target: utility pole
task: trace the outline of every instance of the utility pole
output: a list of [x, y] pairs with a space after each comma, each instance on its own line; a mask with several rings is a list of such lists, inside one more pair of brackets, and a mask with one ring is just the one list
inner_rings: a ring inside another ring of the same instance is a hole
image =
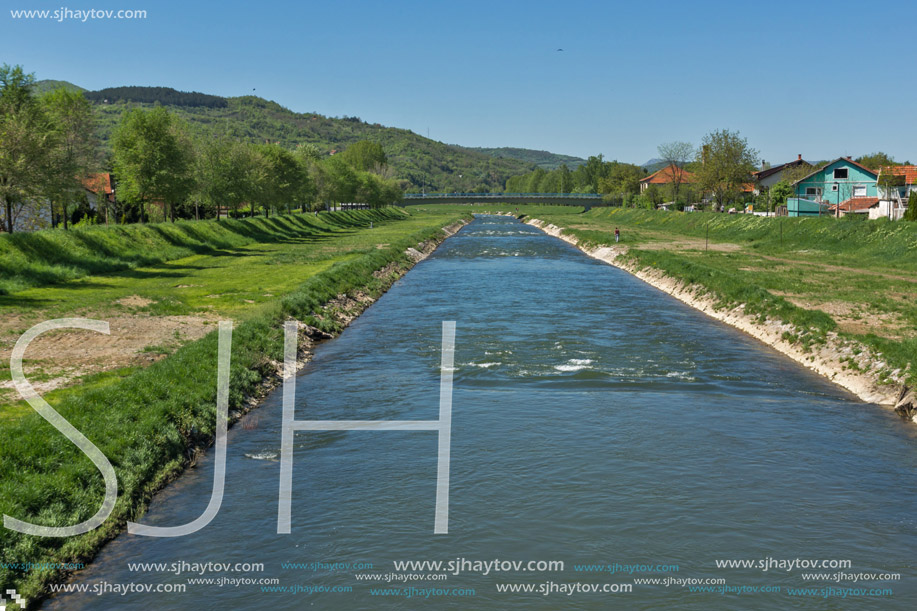
[[836, 197], [836, 218], [840, 218], [840, 210], [839, 206], [840, 202], [839, 200], [840, 196], [839, 184], [835, 180], [834, 184], [835, 190], [837, 194]]

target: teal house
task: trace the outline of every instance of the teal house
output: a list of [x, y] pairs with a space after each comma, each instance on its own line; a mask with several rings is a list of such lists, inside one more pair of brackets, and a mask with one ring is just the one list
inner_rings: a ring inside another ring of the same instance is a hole
[[877, 173], [854, 161], [849, 157], [841, 157], [793, 183], [794, 196], [787, 199], [787, 214], [792, 217], [805, 216], [816, 216], [827, 213], [829, 208], [833, 208], [855, 198], [878, 198]]

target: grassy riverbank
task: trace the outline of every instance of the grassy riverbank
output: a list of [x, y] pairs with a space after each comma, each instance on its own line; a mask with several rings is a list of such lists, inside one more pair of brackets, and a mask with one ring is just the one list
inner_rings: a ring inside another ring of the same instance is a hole
[[[829, 333], [854, 340], [881, 355], [887, 366], [873, 373], [880, 382], [901, 375], [911, 384], [917, 382], [917, 256], [917, 223], [848, 221], [829, 218], [766, 218], [754, 216], [599, 208], [585, 213], [540, 207], [521, 211], [561, 227], [586, 246], [614, 246], [614, 228], [621, 230], [625, 259], [639, 267], [657, 269], [674, 278], [703, 287], [725, 307], [743, 304], [745, 312], [763, 319], [767, 317], [795, 325], [797, 331], [787, 338], [806, 348], [823, 342]], [[846, 366], [857, 368], [856, 359], [850, 358]]]
[[408, 215], [396, 209], [248, 219], [233, 221], [210, 221], [44, 232], [0, 237], [0, 250], [5, 248], [0, 282], [9, 287], [27, 287], [0, 297], [0, 420], [30, 410], [13, 390], [8, 369], [10, 350], [20, 335], [33, 324], [53, 318], [79, 316], [107, 320], [111, 324], [112, 336], [87, 336], [83, 333], [59, 332], [40, 337], [30, 347], [24, 369], [40, 392], [60, 393], [68, 385], [107, 384], [111, 379], [105, 372], [123, 377], [124, 370], [140, 368], [169, 354], [183, 344], [206, 335], [218, 319], [242, 320], [293, 290], [308, 277], [386, 245], [414, 231], [422, 230], [446, 216]]
[[[282, 360], [282, 321], [292, 317], [328, 331], [337, 331], [342, 323], [326, 306], [342, 294], [380, 295], [414, 260], [404, 252], [419, 243], [444, 237], [440, 228], [462, 218], [453, 211], [406, 215], [393, 210], [385, 219], [373, 213], [342, 213], [323, 230], [297, 235], [294, 227], [314, 227], [306, 217], [280, 217], [269, 222], [286, 228], [268, 241], [222, 245], [220, 249], [248, 247], [252, 250], [225, 263], [225, 254], [212, 251], [191, 255], [213, 257], [215, 261], [156, 267], [169, 281], [165, 284], [155, 284], [156, 274], [130, 274], [144, 268], [13, 293], [3, 307], [23, 309], [35, 301], [14, 301], [27, 291], [53, 290], [62, 303], [42, 302], [45, 313], [64, 314], [98, 290], [133, 296], [149, 281], [165, 293], [191, 283], [186, 276], [220, 271], [227, 292], [231, 286], [261, 282], [261, 274], [271, 269], [265, 262], [280, 257], [270, 265], [293, 265], [270, 299], [240, 306], [233, 301], [213, 308], [214, 317], [234, 317], [229, 409], [239, 412], [265, 379], [276, 374], [276, 362]], [[214, 432], [217, 336], [214, 331], [179, 346], [166, 357], [145, 367], [108, 374], [104, 380], [70, 389], [50, 401], [58, 411], [97, 445], [114, 465], [119, 481], [119, 496], [113, 514], [99, 530], [64, 540], [26, 536], [2, 528], [0, 535], [0, 588], [15, 588], [31, 600], [40, 596], [47, 584], [60, 578], [55, 572], [26, 571], [8, 566], [22, 563], [86, 561], [106, 541], [121, 530], [126, 520], [139, 518], [152, 493], [186, 466], [194, 448], [206, 445]], [[0, 420], [0, 513], [39, 524], [66, 525], [84, 521], [98, 509], [105, 485], [91, 461], [33, 411]], [[202, 305], [195, 299], [176, 299], [172, 307], [187, 313]], [[137, 318], [157, 318], [159, 312], [148, 303], [130, 314]], [[249, 238], [253, 226], [244, 224], [229, 233]], [[214, 229], [195, 223], [181, 233]], [[329, 259], [334, 261], [325, 267], [314, 263]], [[127, 252], [136, 261], [143, 256]]]

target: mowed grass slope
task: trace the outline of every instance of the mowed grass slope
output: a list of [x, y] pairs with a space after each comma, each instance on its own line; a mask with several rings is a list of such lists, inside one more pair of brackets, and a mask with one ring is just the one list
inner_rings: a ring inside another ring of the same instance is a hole
[[[41, 389], [57, 393], [56, 389], [74, 383], [107, 383], [107, 377], [97, 375], [104, 370], [142, 366], [205, 334], [219, 318], [240, 320], [298, 287], [306, 278], [390, 243], [405, 234], [428, 227], [437, 215], [413, 216], [395, 209], [283, 216], [230, 221], [148, 225], [144, 227], [116, 228], [95, 227], [83, 230], [0, 236], [0, 244], [21, 258], [33, 257], [27, 264], [5, 261], [5, 266], [19, 271], [0, 278], [8, 287], [30, 285], [53, 278], [55, 284], [23, 288], [0, 298], [0, 420], [29, 409], [14, 391], [9, 380], [9, 354], [16, 340], [26, 329], [43, 320], [79, 316], [112, 321], [112, 339], [90, 336], [86, 341], [107, 347], [98, 356], [56, 349], [52, 339], [66, 333], [41, 337], [27, 355], [26, 371], [31, 381], [42, 384]], [[94, 269], [122, 270], [86, 276], [81, 274]], [[182, 258], [152, 263], [148, 261], [176, 255]], [[40, 269], [37, 278], [29, 273]], [[91, 245], [101, 245], [97, 253]]]
[[[206, 445], [214, 432], [215, 418], [217, 333], [211, 331], [201, 339], [184, 344], [168, 357], [138, 370], [108, 373], [104, 380], [63, 391], [53, 406], [102, 450], [116, 468], [120, 492], [113, 514], [103, 526], [87, 534], [65, 539], [31, 537], [0, 528], [0, 560], [4, 563], [64, 562], [89, 559], [106, 540], [121, 530], [126, 520], [139, 518], [152, 491], [187, 465], [190, 448]], [[274, 362], [282, 360], [282, 322], [290, 317], [334, 331], [339, 323], [323, 312], [323, 305], [342, 294], [360, 291], [376, 296], [385, 290], [399, 273], [414, 262], [404, 251], [423, 241], [443, 236], [439, 228], [462, 217], [446, 211], [436, 214], [410, 215], [386, 225], [368, 229], [369, 215], [359, 218], [339, 238], [350, 241], [350, 250], [327, 253], [336, 263], [290, 280], [292, 289], [235, 317], [230, 382], [230, 409], [239, 409], [265, 376], [274, 374]], [[58, 526], [79, 523], [95, 513], [103, 496], [105, 484], [93, 464], [72, 444], [33, 411], [14, 419], [0, 420], [0, 513], [35, 523]], [[51, 572], [26, 572], [11, 568], [0, 568], [0, 588], [15, 588], [29, 598], [40, 597], [48, 583], [60, 577]], [[239, 265], [218, 266], [242, 284], [252, 281]], [[303, 252], [329, 245], [328, 241], [298, 246], [302, 259], [307, 264], [315, 263]], [[199, 297], [177, 302], [184, 308], [195, 308]], [[270, 267], [259, 254], [250, 265]], [[284, 252], [281, 258], [296, 257], [295, 251]], [[63, 298], [68, 299], [65, 286], [47, 288], [64, 291]], [[138, 277], [137, 283], [152, 282], [150, 277]], [[269, 250], [266, 259], [279, 256], [277, 251]], [[375, 273], [382, 268], [394, 270], [386, 275]], [[137, 286], [120, 287], [133, 293]], [[237, 312], [234, 302], [227, 309]], [[170, 282], [187, 282], [173, 277]]]

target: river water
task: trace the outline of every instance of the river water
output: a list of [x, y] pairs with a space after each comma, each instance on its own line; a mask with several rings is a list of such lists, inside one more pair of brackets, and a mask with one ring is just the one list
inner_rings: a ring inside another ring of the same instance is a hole
[[[193, 535], [168, 540], [122, 534], [77, 578], [91, 593], [56, 596], [45, 605], [52, 609], [301, 609], [455, 608], [786, 609], [911, 608], [917, 594], [917, 435], [887, 409], [868, 405], [736, 330], [714, 321], [625, 273], [589, 258], [565, 243], [508, 217], [481, 216], [420, 263], [336, 339], [323, 344], [297, 380], [296, 419], [435, 420], [439, 414], [441, 321], [456, 320], [449, 535], [433, 535], [438, 434], [426, 431], [296, 432], [294, 455], [292, 534], [276, 534], [282, 401], [279, 389], [229, 433], [226, 496], [220, 513], [209, 526]], [[214, 468], [209, 456], [155, 499], [143, 523], [167, 526], [186, 523], [201, 514], [209, 498]], [[474, 561], [563, 561], [564, 570], [500, 570]], [[396, 570], [393, 561], [457, 561], [462, 571]], [[263, 563], [265, 570], [233, 570], [191, 574], [188, 564], [208, 563]], [[162, 588], [186, 583], [185, 593], [92, 593], [133, 583]], [[447, 573], [446, 580], [361, 581], [354, 574], [393, 575]], [[836, 574], [900, 573], [899, 581], [856, 583]], [[265, 592], [259, 584], [231, 585], [230, 580], [266, 578], [299, 592]], [[677, 583], [708, 579], [726, 580], [701, 593]], [[604, 593], [565, 592], [576, 584], [610, 584]], [[717, 568], [717, 560], [754, 560], [754, 568]], [[533, 594], [499, 592], [506, 584], [535, 586]], [[858, 596], [853, 589], [891, 588], [893, 595]], [[160, 569], [130, 570], [129, 562], [167, 563]], [[635, 578], [678, 580], [668, 586], [634, 583]], [[831, 567], [808, 570], [794, 561], [827, 561]], [[226, 580], [226, 585], [187, 584], [200, 577]], [[830, 580], [805, 581], [803, 573], [830, 573]]]

